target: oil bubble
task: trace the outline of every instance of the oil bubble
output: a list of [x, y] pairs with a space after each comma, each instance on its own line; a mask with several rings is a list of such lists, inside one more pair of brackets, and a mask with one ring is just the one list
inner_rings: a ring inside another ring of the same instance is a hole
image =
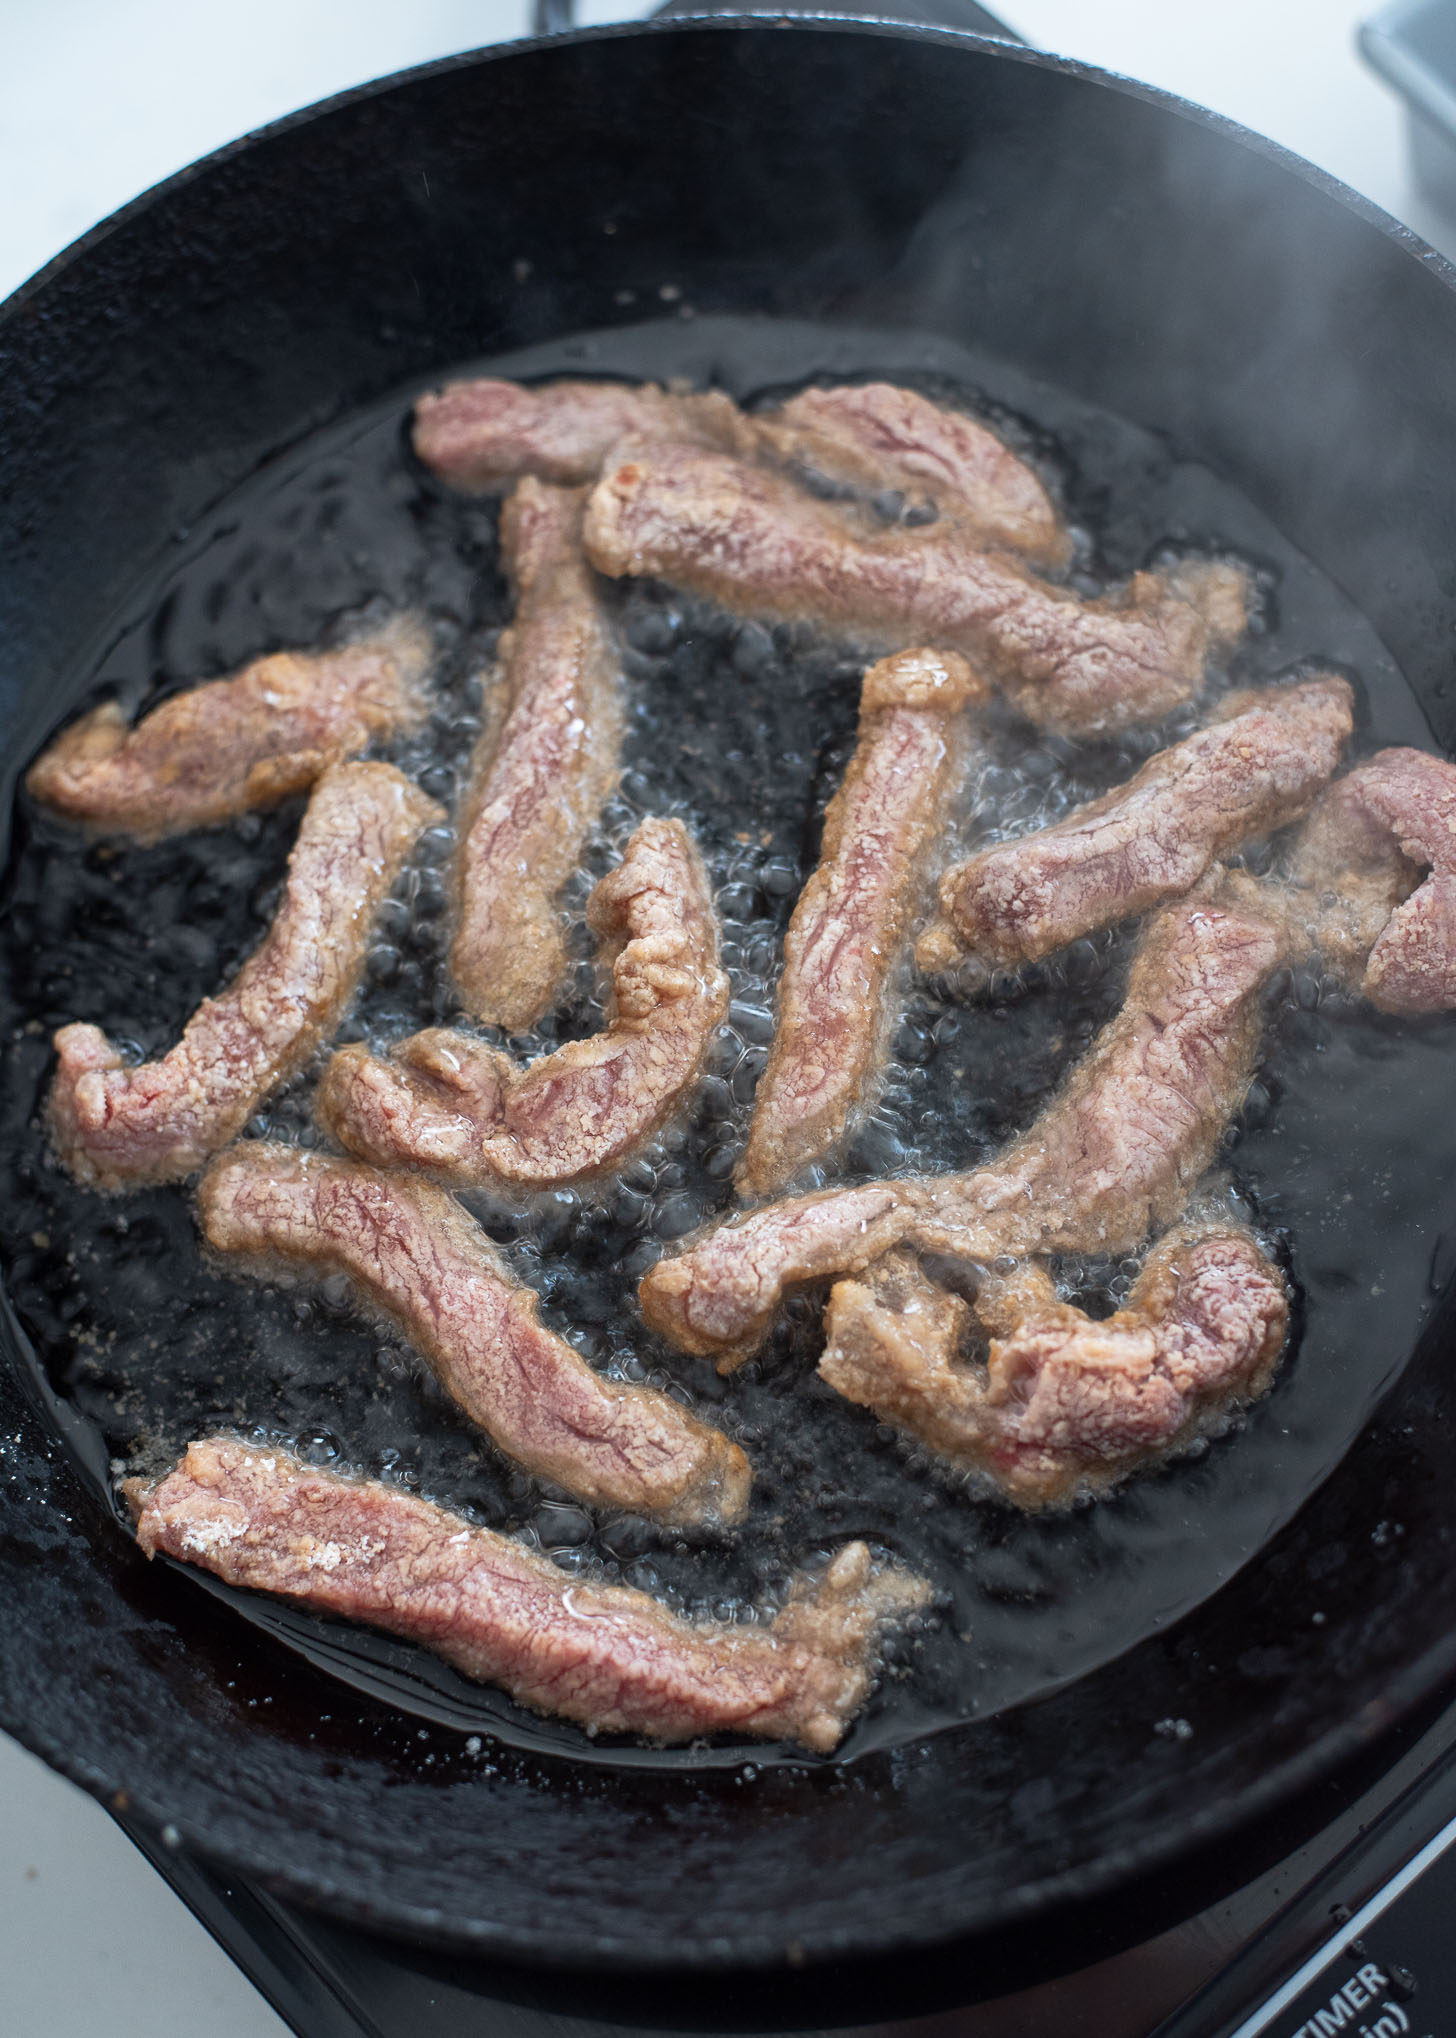
[[700, 1212], [695, 1198], [689, 1194], [676, 1194], [664, 1198], [656, 1204], [650, 1220], [652, 1232], [660, 1239], [671, 1240], [684, 1236], [695, 1229], [700, 1220]]

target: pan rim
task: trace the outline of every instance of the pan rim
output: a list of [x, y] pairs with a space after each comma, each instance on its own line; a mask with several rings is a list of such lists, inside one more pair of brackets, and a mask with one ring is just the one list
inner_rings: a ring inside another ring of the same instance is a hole
[[[1278, 143], [1178, 95], [1096, 66], [965, 32], [825, 12], [787, 18], [729, 14], [614, 24], [464, 51], [345, 89], [236, 138], [137, 195], [58, 253], [0, 305], [0, 334], [99, 244], [164, 199], [251, 148], [322, 116], [381, 96], [395, 87], [563, 45], [699, 32], [854, 33], [966, 50], [1085, 81], [1159, 106], [1276, 164], [1380, 231], [1448, 290], [1456, 291], [1456, 267], [1371, 201]], [[1386, 1694], [1272, 1769], [1235, 1797], [1199, 1806], [1177, 1827], [1120, 1846], [1082, 1865], [1021, 1885], [975, 1922], [976, 1935], [1095, 1896], [1226, 1837], [1367, 1749], [1456, 1673], [1456, 1631], [1447, 1632], [1390, 1681]], [[295, 1874], [244, 1846], [218, 1849], [183, 1825], [181, 1842], [205, 1861], [252, 1877], [280, 1895], [372, 1930], [586, 1972], [599, 1967], [646, 1974], [782, 1966], [783, 1941], [765, 1936], [739, 1938], [720, 1952], [707, 1940], [649, 1948], [627, 1935], [602, 1935], [566, 1949], [554, 1933], [482, 1919], [450, 1919], [410, 1903], [356, 1902], [314, 1876]], [[922, 1907], [916, 1922], [891, 1925], [869, 1942], [862, 1925], [807, 1937], [802, 1959], [812, 1966], [857, 1953], [893, 1954], [945, 1944], [958, 1931], [945, 1901]], [[3, 1716], [0, 1725], [24, 1746], [104, 1803], [120, 1785], [28, 1722]], [[134, 1798], [127, 1812], [159, 1833], [172, 1824], [163, 1806]], [[33, 1410], [49, 1434], [56, 1436], [54, 1414]], [[952, 1879], [949, 1869], [923, 1887]]]
[[[410, 1903], [358, 1900], [320, 1876], [294, 1872], [246, 1843], [220, 1848], [199, 1830], [34, 1730], [0, 1718], [4, 1732], [111, 1812], [146, 1830], [162, 1852], [189, 1852], [212, 1868], [247, 1877], [275, 1897], [368, 1931], [415, 1943], [572, 1973], [656, 1976], [809, 1970], [847, 1961], [861, 1964], [988, 1938], [1000, 1931], [1111, 1896], [1118, 1888], [1214, 1847], [1350, 1763], [1456, 1678], [1456, 1631], [1451, 1631], [1391, 1683], [1384, 1694], [1237, 1795], [1192, 1809], [1176, 1827], [1161, 1826], [1153, 1837], [1103, 1852], [1088, 1862], [1019, 1885], [969, 1925], [953, 1916], [953, 1903], [934, 1898], [917, 1906], [917, 1922], [867, 1934], [863, 1923], [797, 1933], [789, 1953], [783, 1934], [721, 1932], [671, 1944], [600, 1931], [572, 1944], [547, 1927], [499, 1924], [485, 1917], [446, 1918], [439, 1909]], [[932, 1893], [953, 1883], [958, 1871], [951, 1866], [920, 1887]], [[1060, 1972], [1052, 1955], [1046, 1973]]]
[[0, 302], [0, 333], [9, 320], [28, 310], [32, 300], [119, 228], [131, 223], [151, 207], [247, 150], [323, 116], [381, 96], [399, 86], [558, 47], [653, 36], [727, 32], [798, 33], [846, 32], [965, 50], [1084, 81], [1157, 106], [1240, 145], [1289, 172], [1379, 230], [1448, 289], [1456, 292], [1456, 265], [1377, 203], [1283, 144], [1185, 96], [1089, 62], [963, 30], [810, 9], [797, 9], [781, 14], [719, 12], [614, 23], [484, 45], [403, 68], [325, 96], [237, 136], [145, 188], [67, 244]]

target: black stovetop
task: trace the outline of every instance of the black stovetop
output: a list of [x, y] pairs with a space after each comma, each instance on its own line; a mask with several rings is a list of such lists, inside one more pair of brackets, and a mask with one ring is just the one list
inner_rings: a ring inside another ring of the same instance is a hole
[[123, 1817], [122, 1826], [301, 2038], [606, 2038], [609, 2032], [760, 2034], [778, 2031], [855, 2031], [867, 2038], [1259, 2038], [1429, 2038], [1456, 2031], [1456, 1690], [1450, 1691], [1339, 1776], [1208, 1854], [1113, 1901], [1026, 1931], [1012, 1944], [957, 1949], [951, 1961], [916, 1955], [897, 1970], [846, 1967], [779, 1976], [638, 1977], [520, 1968], [385, 1938], [302, 1909], [164, 1846]]

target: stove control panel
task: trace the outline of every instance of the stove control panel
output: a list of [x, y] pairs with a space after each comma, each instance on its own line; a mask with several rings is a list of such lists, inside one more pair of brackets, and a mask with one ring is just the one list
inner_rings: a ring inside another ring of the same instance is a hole
[[1456, 2038], [1456, 1821], [1452, 1821], [1354, 1915], [1340, 1922], [1337, 1932], [1264, 2006], [1229, 2033], [1227, 2038], [1406, 2038]]

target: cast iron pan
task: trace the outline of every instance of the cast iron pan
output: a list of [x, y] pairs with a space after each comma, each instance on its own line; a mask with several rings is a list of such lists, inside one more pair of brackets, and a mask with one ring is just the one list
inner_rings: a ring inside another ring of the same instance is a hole
[[[1237, 487], [1363, 609], [1445, 745], [1456, 739], [1456, 295], [1451, 272], [1407, 234], [1273, 147], [1162, 95], [994, 43], [917, 29], [738, 19], [592, 33], [453, 60], [352, 94], [217, 155], [117, 215], [25, 288], [0, 315], [0, 718], [11, 775], [69, 704], [58, 677], [92, 671], [122, 603], [185, 531], [283, 447], [451, 364], [630, 321], [618, 293], [672, 275], [697, 312], [922, 333], [968, 347], [1153, 430]], [[854, 1763], [772, 1766], [748, 1789], [737, 1771], [620, 1768], [522, 1752], [486, 1769], [456, 1737], [356, 1698], [250, 1629], [178, 1571], [142, 1563], [82, 1472], [91, 1441], [40, 1388], [11, 1319], [0, 1374], [0, 1722], [64, 1772], [190, 1849], [285, 1894], [381, 1928], [522, 1958], [619, 1969], [771, 1966], [961, 1944], [960, 1993], [977, 1991], [979, 1948], [1226, 1836], [1368, 1745], [1456, 1669], [1451, 1297], [1442, 1291], [1456, 1184], [1423, 1180], [1372, 1420], [1291, 1522], [1261, 1548], [1220, 1553], [1221, 1590], [1123, 1655], [1037, 1702]], [[1372, 1126], [1352, 1172], [1400, 1167]]]

